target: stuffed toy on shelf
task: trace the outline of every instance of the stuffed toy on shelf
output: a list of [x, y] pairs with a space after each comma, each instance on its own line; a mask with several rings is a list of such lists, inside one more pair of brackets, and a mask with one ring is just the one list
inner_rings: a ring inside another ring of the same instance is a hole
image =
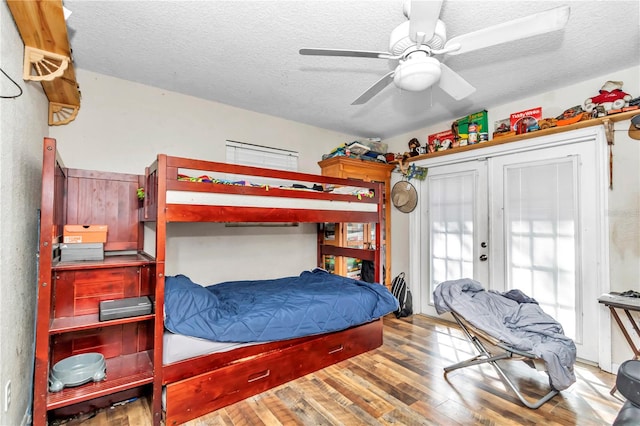
[[590, 112], [595, 109], [603, 110], [606, 114], [611, 110], [617, 110], [629, 106], [629, 102], [632, 98], [632, 96], [622, 91], [623, 81], [607, 81], [600, 90], [598, 95], [585, 100], [584, 104], [586, 112]]

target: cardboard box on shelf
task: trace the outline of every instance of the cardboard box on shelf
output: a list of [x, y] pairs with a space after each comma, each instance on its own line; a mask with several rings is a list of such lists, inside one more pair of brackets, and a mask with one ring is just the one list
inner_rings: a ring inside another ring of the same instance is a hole
[[533, 131], [539, 130], [538, 121], [542, 119], [542, 107], [537, 107], [531, 109], [514, 113], [510, 115], [510, 126], [511, 130], [516, 132], [516, 134], [521, 134]]
[[508, 118], [495, 121], [494, 126], [493, 138], [495, 138], [507, 136], [511, 136], [515, 135], [515, 131], [512, 131], [510, 125], [510, 119]]
[[428, 142], [426, 147], [426, 154], [447, 149], [455, 146], [454, 136], [451, 130], [447, 130], [438, 133], [432, 134], [428, 136]]
[[488, 115], [486, 110], [483, 110], [458, 119], [454, 123], [454, 127], [457, 127], [459, 145], [462, 146], [469, 144], [475, 144], [475, 143], [488, 141], [489, 130], [488, 121]]
[[63, 231], [63, 243], [106, 243], [108, 227], [107, 225], [65, 225]]

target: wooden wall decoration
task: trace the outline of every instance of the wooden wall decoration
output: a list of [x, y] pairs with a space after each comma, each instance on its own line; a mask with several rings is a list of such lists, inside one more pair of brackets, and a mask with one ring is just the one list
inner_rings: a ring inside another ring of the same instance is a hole
[[49, 101], [49, 108], [48, 121], [49, 125], [62, 125], [71, 122], [77, 116], [80, 106], [81, 94], [76, 80], [72, 58], [72, 54], [68, 39], [67, 29], [61, 0], [38, 0], [34, 1], [12, 0], [6, 0], [25, 46], [25, 53], [23, 74], [25, 80], [39, 81]]

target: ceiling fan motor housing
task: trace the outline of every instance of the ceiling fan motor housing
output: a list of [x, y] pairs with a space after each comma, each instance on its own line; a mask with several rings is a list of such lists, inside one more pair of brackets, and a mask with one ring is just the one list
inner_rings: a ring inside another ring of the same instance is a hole
[[426, 89], [431, 86], [440, 79], [441, 73], [440, 62], [436, 59], [429, 56], [425, 52], [417, 51], [409, 55], [406, 60], [401, 61], [394, 73], [394, 82], [396, 86], [404, 90], [411, 91], [421, 91]]
[[[410, 22], [406, 21], [394, 29], [391, 34], [389, 51], [394, 55], [402, 55], [408, 48], [416, 46], [416, 42], [412, 41], [409, 35], [410, 33]], [[433, 49], [440, 49], [444, 47], [446, 40], [446, 28], [444, 22], [438, 19], [434, 30], [434, 34], [431, 40], [426, 41], [423, 43]]]

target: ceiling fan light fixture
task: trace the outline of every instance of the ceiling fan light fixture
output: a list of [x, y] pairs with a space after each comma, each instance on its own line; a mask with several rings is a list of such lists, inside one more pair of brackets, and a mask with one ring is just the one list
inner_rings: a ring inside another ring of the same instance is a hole
[[426, 56], [420, 56], [418, 57], [410, 57], [399, 65], [396, 70], [394, 76], [394, 82], [396, 86], [404, 90], [411, 91], [421, 91], [430, 87], [440, 79], [441, 71], [440, 64], [438, 60], [434, 58]]
[[[417, 46], [415, 42], [411, 40], [409, 33], [410, 29], [410, 22], [406, 21], [395, 28], [390, 35], [389, 51], [395, 55], [401, 55], [408, 49], [413, 46]], [[423, 44], [428, 46], [432, 49], [440, 49], [444, 47], [446, 40], [446, 27], [443, 21], [437, 20], [435, 25], [433, 37], [429, 40], [424, 40]]]

